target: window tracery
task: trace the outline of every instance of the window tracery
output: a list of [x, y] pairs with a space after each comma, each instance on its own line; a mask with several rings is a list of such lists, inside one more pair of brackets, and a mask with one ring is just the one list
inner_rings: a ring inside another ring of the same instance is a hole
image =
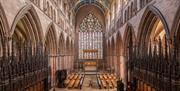
[[88, 14], [82, 21], [79, 27], [80, 27], [79, 30], [79, 59], [102, 59], [103, 51], [102, 52], [103, 48], [103, 39], [102, 26], [97, 18], [92, 14]]

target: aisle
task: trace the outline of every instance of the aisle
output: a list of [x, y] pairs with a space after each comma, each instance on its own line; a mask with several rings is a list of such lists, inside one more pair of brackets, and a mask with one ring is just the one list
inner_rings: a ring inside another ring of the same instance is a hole
[[[84, 79], [84, 82], [81, 90], [79, 89], [66, 89], [68, 88], [64, 89], [56, 88], [55, 91], [117, 91], [114, 89], [109, 89], [111, 90], [105, 89], [99, 89], [97, 86], [97, 82], [96, 75], [86, 75]], [[89, 86], [90, 80], [92, 81], [92, 87]], [[49, 90], [52, 91], [54, 90]]]

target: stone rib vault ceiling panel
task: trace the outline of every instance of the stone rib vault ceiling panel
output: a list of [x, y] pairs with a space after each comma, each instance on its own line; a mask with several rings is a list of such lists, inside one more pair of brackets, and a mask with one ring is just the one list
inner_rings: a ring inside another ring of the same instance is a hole
[[76, 3], [74, 7], [74, 11], [77, 12], [80, 7], [84, 5], [93, 4], [97, 6], [103, 10], [104, 12], [110, 8], [110, 2], [111, 4], [112, 0], [78, 0], [74, 3]]

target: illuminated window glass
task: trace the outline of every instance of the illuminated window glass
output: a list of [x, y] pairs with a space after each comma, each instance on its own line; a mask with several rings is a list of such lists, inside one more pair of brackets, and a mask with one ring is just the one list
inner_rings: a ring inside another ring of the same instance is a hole
[[102, 54], [103, 56], [103, 37], [102, 26], [97, 18], [92, 14], [88, 14], [82, 21], [79, 27], [80, 27], [79, 32], [79, 59], [101, 59], [103, 58]]

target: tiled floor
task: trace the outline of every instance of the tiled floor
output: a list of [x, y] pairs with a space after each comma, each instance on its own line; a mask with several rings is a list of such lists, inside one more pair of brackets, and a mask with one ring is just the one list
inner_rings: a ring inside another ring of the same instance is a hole
[[[82, 88], [83, 89], [70, 89], [64, 88], [66, 89], [59, 88], [55, 88], [55, 91], [116, 91], [116, 89], [108, 89], [110, 90], [106, 89], [99, 89], [96, 84], [96, 82], [97, 81], [95, 76], [92, 76], [86, 75], [84, 81]], [[96, 85], [94, 85], [91, 87], [89, 87], [89, 83], [91, 79], [92, 81], [92, 83], [94, 84]], [[52, 91], [54, 90], [49, 90]]]

